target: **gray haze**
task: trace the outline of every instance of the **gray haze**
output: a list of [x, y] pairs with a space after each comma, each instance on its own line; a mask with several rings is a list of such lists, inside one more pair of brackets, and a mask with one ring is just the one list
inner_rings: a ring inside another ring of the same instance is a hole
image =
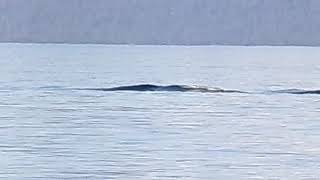
[[315, 0], [0, 0], [0, 42], [37, 42], [60, 43], [96, 43], [119, 44], [171, 44], [198, 45], [217, 44], [252, 45], [320, 45], [320, 0]]

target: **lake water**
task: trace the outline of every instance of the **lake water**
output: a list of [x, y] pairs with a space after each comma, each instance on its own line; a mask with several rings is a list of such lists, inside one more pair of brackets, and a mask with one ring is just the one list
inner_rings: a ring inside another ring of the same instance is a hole
[[[211, 46], [195, 47], [173, 46], [112, 46], [104, 45], [0, 44], [0, 179], [157, 179], [206, 179], [232, 180], [261, 179], [320, 179], [320, 95], [275, 94], [262, 92], [295, 88], [311, 90], [320, 89], [320, 48], [300, 47], [245, 47]], [[111, 92], [80, 90], [82, 88], [104, 88], [145, 83], [161, 85], [195, 85], [253, 92], [249, 94], [233, 93], [165, 92]]]

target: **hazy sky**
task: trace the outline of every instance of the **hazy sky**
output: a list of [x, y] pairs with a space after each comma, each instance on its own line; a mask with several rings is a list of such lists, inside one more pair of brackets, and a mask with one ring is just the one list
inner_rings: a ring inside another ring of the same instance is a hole
[[219, 44], [252, 45], [258, 44], [267, 45], [320, 45], [320, 0], [314, 0], [0, 0], [0, 42], [49, 42], [127, 44]]

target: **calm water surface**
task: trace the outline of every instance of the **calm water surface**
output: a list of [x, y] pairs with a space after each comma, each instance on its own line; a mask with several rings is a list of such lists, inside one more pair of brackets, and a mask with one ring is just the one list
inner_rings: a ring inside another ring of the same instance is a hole
[[72, 88], [100, 88], [147, 83], [163, 85], [179, 84], [208, 86], [256, 92], [296, 88], [301, 89], [320, 89], [320, 48], [292, 47], [229, 47], [209, 46], [199, 47], [155, 46], [58, 45], [0, 44], [0, 179], [165, 179], [217, 179], [221, 180], [270, 179], [320, 179], [320, 95], [270, 94], [266, 93], [240, 94], [220, 94], [188, 92], [115, 92], [81, 91]]

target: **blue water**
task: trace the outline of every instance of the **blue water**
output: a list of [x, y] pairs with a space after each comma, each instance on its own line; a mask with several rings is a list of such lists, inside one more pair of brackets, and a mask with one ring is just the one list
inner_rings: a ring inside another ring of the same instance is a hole
[[[210, 46], [197, 47], [171, 46], [128, 46], [80, 45], [0, 44], [0, 179], [165, 179], [218, 179], [224, 180], [269, 179], [320, 179], [320, 94], [264, 93], [282, 90], [292, 89], [305, 90], [320, 90], [320, 48], [294, 47], [244, 47]], [[138, 84], [179, 85], [200, 86], [260, 93], [210, 93], [167, 91], [146, 92], [128, 91], [108, 91], [80, 90], [91, 88], [108, 88]]]

